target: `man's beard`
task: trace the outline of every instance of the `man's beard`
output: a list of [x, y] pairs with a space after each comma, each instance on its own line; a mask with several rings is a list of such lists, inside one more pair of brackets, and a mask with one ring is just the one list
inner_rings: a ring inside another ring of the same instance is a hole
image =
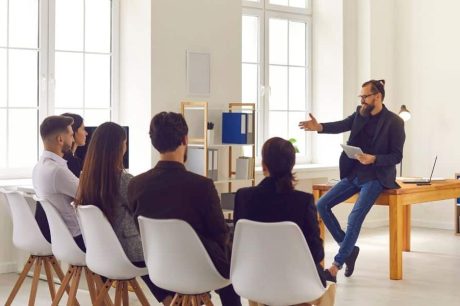
[[62, 151], [63, 154], [65, 154], [71, 151], [72, 146], [70, 145], [68, 145], [64, 143], [64, 147], [63, 145], [61, 152]]
[[187, 152], [188, 154], [188, 146], [186, 146], [184, 154], [184, 161], [183, 159], [184, 163], [186, 163], [188, 155]]
[[360, 115], [364, 117], [366, 117], [370, 116], [371, 113], [375, 106], [370, 104], [365, 104], [365, 108], [363, 105], [360, 109]]

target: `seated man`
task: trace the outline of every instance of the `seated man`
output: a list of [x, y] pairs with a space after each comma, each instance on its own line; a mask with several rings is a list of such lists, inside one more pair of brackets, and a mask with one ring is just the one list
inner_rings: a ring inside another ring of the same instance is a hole
[[[188, 171], [184, 166], [186, 158], [188, 139], [188, 127], [182, 114], [162, 112], [153, 117], [150, 127], [150, 136], [152, 144], [160, 153], [160, 160], [154, 168], [133, 178], [128, 187], [128, 199], [136, 220], [139, 215], [151, 218], [164, 219], [181, 219], [190, 224], [200, 238], [215, 266], [223, 277], [229, 278], [230, 258], [229, 231], [225, 223], [218, 196], [212, 180]], [[234, 292], [233, 287], [230, 285], [217, 291], [224, 306], [236, 306], [241, 305], [239, 296]]]
[[[72, 129], [73, 119], [69, 117], [59, 116], [50, 116], [45, 119], [40, 126], [40, 133], [44, 146], [44, 151], [40, 159], [33, 170], [32, 179], [34, 190], [39, 198], [49, 201], [58, 211], [66, 224], [79, 247], [85, 252], [84, 243], [75, 212], [71, 204], [76, 194], [79, 182], [78, 178], [67, 168], [67, 161], [63, 159], [64, 153], [71, 149], [73, 141], [73, 133]], [[47, 221], [43, 214], [39, 214], [36, 218], [40, 228], [47, 228]], [[44, 237], [49, 240], [49, 237]]]

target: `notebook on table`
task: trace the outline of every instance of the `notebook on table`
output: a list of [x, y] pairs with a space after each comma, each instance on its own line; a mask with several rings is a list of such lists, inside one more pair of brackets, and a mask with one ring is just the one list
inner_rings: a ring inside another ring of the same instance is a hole
[[429, 178], [425, 177], [407, 178], [401, 178], [401, 182], [408, 184], [430, 184], [432, 180], [432, 178], [437, 160], [437, 156], [436, 155], [432, 169], [431, 174]]

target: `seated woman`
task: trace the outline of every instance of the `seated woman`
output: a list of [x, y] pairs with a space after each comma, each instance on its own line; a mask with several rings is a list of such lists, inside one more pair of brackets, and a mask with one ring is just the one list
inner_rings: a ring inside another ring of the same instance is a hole
[[[265, 178], [255, 187], [243, 188], [238, 190], [235, 197], [234, 220], [235, 226], [239, 219], [246, 219], [261, 222], [275, 222], [290, 221], [296, 223], [303, 233], [317, 267], [319, 275], [324, 285], [326, 285], [323, 269], [319, 264], [324, 258], [324, 252], [317, 219], [317, 213], [312, 194], [294, 190], [295, 179], [292, 171], [295, 164], [295, 150], [292, 144], [288, 141], [278, 137], [274, 137], [265, 142], [262, 149], [262, 167]], [[309, 301], [316, 305], [333, 305], [335, 294], [335, 286], [330, 286], [325, 294], [317, 301]]]
[[[99, 126], [93, 134], [86, 155], [75, 201], [76, 205], [94, 205], [100, 208], [111, 224], [128, 258], [138, 267], [145, 267], [142, 245], [139, 232], [135, 224], [133, 215], [128, 206], [127, 192], [128, 184], [132, 177], [123, 169], [123, 157], [126, 151], [126, 142], [127, 136], [123, 128], [116, 123], [106, 122]], [[158, 301], [168, 306], [174, 293], [156, 287], [151, 281], [148, 275], [144, 275], [142, 278]]]
[[74, 141], [71, 148], [68, 152], [64, 153], [64, 159], [67, 160], [67, 165], [68, 167], [76, 177], [80, 177], [80, 174], [82, 170], [83, 162], [79, 157], [75, 155], [77, 148], [81, 146], [85, 146], [86, 142], [86, 137], [88, 134], [85, 129], [84, 120], [80, 115], [72, 113], [65, 113], [60, 116], [71, 117], [74, 121], [72, 126]]

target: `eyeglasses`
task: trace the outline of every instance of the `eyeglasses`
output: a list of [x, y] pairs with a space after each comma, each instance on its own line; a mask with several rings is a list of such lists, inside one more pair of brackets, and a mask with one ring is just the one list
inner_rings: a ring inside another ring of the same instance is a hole
[[360, 95], [358, 96], [361, 100], [362, 101], [369, 97], [370, 96], [372, 96], [378, 94], [378, 92], [374, 93], [366, 95]]

